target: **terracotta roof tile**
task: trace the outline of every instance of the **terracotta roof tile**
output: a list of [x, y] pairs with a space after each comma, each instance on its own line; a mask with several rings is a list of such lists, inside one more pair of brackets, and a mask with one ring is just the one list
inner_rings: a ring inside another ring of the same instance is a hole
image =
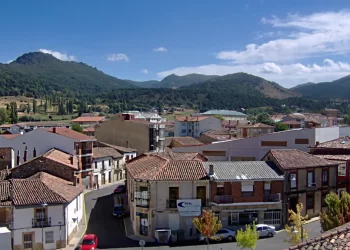
[[207, 160], [207, 158], [201, 154], [196, 152], [178, 152], [166, 151], [168, 152], [160, 153], [144, 153], [147, 155], [154, 155], [171, 160], [203, 160], [201, 159]]
[[189, 122], [200, 121], [204, 120], [211, 117], [209, 116], [177, 116], [174, 118], [178, 121], [182, 122], [187, 121]]
[[124, 156], [121, 154], [115, 149], [111, 147], [94, 147], [93, 150], [93, 157], [94, 159], [106, 157], [121, 158]]
[[15, 138], [19, 136], [21, 136], [21, 134], [4, 134], [0, 135], [0, 137], [10, 140]]
[[311, 167], [332, 166], [337, 165], [337, 164], [310, 154], [299, 150], [293, 149], [274, 149], [269, 151], [269, 152], [275, 159], [280, 166], [280, 167], [284, 169], [305, 168]]
[[340, 161], [346, 161], [350, 160], [350, 155], [314, 155], [314, 156], [325, 159], [335, 161], [333, 160]]
[[281, 122], [281, 124], [292, 125], [301, 125], [301, 123], [297, 121], [293, 120], [291, 120], [287, 121]]
[[1, 181], [0, 184], [0, 206], [7, 206], [11, 205], [10, 192], [10, 182], [8, 181]]
[[[58, 162], [75, 169], [78, 169], [78, 163], [76, 159], [74, 159], [74, 158], [76, 158], [69, 154], [54, 148], [52, 149], [43, 154], [43, 157], [50, 159], [54, 161]], [[73, 157], [73, 162], [73, 164], [71, 164], [71, 157]], [[24, 164], [28, 162], [29, 161], [22, 163]]]
[[203, 145], [203, 143], [192, 137], [172, 137], [171, 140], [174, 141], [175, 141], [183, 146], [191, 145], [195, 146], [193, 145]]
[[312, 147], [319, 148], [333, 148], [346, 149], [350, 149], [350, 136], [344, 136], [330, 141], [324, 142], [314, 146]]
[[80, 133], [68, 128], [56, 127], [57, 128], [53, 128], [43, 129], [49, 132], [53, 133], [54, 129], [56, 129], [56, 134], [70, 138], [75, 140], [84, 141], [91, 141], [95, 140], [93, 137], [85, 135], [85, 134]]
[[132, 177], [136, 179], [151, 180], [198, 180], [206, 177], [206, 173], [203, 165], [200, 160], [178, 160], [168, 159], [164, 157], [160, 157], [159, 155], [142, 155], [138, 157], [133, 159], [126, 167], [128, 172]]
[[17, 179], [11, 180], [13, 183], [14, 196], [13, 197], [13, 202], [15, 206], [28, 205], [36, 205], [45, 203], [47, 204], [68, 203], [70, 202], [81, 193], [82, 193], [85, 187], [81, 185], [73, 186], [72, 183], [59, 178], [49, 174], [42, 172], [40, 172], [26, 179]]
[[83, 129], [84, 132], [95, 132], [95, 128], [94, 127], [91, 127]]
[[104, 120], [106, 118], [102, 116], [81, 116], [77, 118], [72, 120], [72, 122], [99, 122]]

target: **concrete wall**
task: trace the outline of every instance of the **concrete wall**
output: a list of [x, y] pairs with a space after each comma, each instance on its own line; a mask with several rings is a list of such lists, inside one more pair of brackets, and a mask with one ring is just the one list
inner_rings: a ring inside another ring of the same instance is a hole
[[[220, 130], [221, 128], [221, 121], [218, 119], [214, 117], [210, 117], [208, 118], [200, 121], [186, 122], [181, 122], [175, 119], [174, 124], [174, 136], [177, 137], [190, 136], [195, 138], [199, 138], [201, 134], [202, 133], [211, 130]], [[184, 133], [183, 130], [187, 130]], [[191, 132], [188, 131], [191, 130]]]
[[349, 136], [350, 134], [350, 126], [346, 126], [342, 127], [339, 127], [339, 137]]
[[83, 200], [83, 194], [81, 194], [78, 196], [70, 203], [65, 207], [66, 223], [67, 241], [69, 242], [72, 238], [78, 229], [79, 222], [80, 222], [83, 217], [83, 205], [84, 207]]
[[[307, 152], [309, 151], [308, 147], [316, 144], [316, 141], [323, 142], [333, 139], [339, 138], [339, 127], [329, 127], [327, 128], [298, 129], [279, 132], [248, 138], [214, 143], [202, 146], [181, 147], [173, 148], [173, 152], [198, 152], [202, 153], [207, 157], [209, 161], [226, 161], [231, 159], [231, 157], [252, 157], [256, 160], [261, 160], [264, 155], [271, 149], [298, 149]], [[287, 146], [262, 146], [262, 141], [267, 142], [278, 142], [282, 141], [287, 143]], [[295, 139], [307, 139], [309, 144], [296, 144]], [[210, 154], [207, 153], [209, 150]]]
[[126, 121], [121, 120], [119, 117], [115, 117], [115, 118], [104, 122], [100, 126], [96, 127], [95, 131], [95, 135], [96, 139], [110, 144], [130, 148], [136, 149], [139, 154], [149, 151], [149, 129], [147, 125], [141, 123]]

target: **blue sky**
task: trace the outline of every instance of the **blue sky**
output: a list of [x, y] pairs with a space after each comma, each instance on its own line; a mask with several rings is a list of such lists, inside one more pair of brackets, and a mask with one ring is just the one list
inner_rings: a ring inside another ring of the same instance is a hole
[[118, 78], [138, 80], [160, 79], [172, 73], [182, 75], [191, 73], [214, 74], [222, 75], [241, 71], [257, 75], [276, 82], [286, 87], [310, 81], [316, 82], [333, 80], [350, 74], [349, 56], [350, 46], [350, 4], [347, 0], [341, 1], [309, 0], [277, 1], [261, 0], [222, 0], [218, 1], [180, 0], [157, 0], [79, 1], [62, 0], [58, 1], [13, 1], [2, 2], [0, 10], [0, 62], [5, 63], [16, 58], [26, 52], [39, 50], [52, 54], [62, 60], [71, 60], [82, 61]]

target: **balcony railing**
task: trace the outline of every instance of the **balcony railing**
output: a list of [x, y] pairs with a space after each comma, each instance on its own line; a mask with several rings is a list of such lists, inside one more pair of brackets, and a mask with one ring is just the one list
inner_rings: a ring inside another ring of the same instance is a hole
[[32, 222], [32, 226], [33, 228], [40, 227], [50, 227], [51, 225], [51, 217], [47, 217], [49, 218], [41, 219], [34, 219], [33, 217]]
[[136, 201], [136, 206], [139, 207], [143, 207], [148, 208], [149, 206], [149, 200], [142, 199], [136, 198], [135, 197]]
[[281, 194], [279, 193], [275, 194], [265, 194], [264, 197], [264, 202], [277, 202], [281, 201]]
[[229, 203], [233, 203], [233, 200], [231, 195], [216, 195], [218, 196], [214, 196], [214, 203], [220, 204]]
[[137, 199], [141, 199], [148, 200], [150, 199], [150, 192], [148, 191], [136, 191], [134, 196], [136, 200]]
[[318, 187], [317, 183], [308, 183], [306, 186], [307, 189], [310, 190], [317, 189], [317, 185]]
[[92, 149], [82, 149], [81, 154], [84, 155], [88, 154], [92, 154]]

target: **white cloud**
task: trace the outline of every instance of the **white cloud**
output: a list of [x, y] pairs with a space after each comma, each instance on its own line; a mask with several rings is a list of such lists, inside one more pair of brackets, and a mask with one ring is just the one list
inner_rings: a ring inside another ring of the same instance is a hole
[[275, 28], [287, 28], [287, 32], [284, 38], [275, 39], [262, 44], [247, 44], [244, 50], [222, 51], [216, 54], [217, 59], [228, 60], [236, 64], [268, 62], [270, 61], [277, 62], [288, 62], [311, 57], [316, 57], [334, 54], [342, 54], [350, 51], [350, 11], [335, 12], [317, 13], [310, 15], [303, 16], [297, 15], [290, 15], [285, 19], [280, 19], [276, 17], [272, 17], [271, 19], [263, 18], [262, 23], [270, 25]]
[[150, 72], [146, 69], [144, 69], [140, 71], [142, 72], [140, 73], [144, 74], [148, 74]]
[[65, 53], [61, 53], [59, 52], [46, 49], [39, 49], [39, 51], [43, 53], [50, 54], [56, 58], [63, 61], [76, 61], [76, 57], [72, 55], [69, 55]]
[[156, 52], [167, 52], [168, 50], [166, 48], [162, 47], [157, 47], [159, 48], [154, 48], [153, 51]]
[[110, 61], [123, 61], [123, 60], [127, 62], [129, 62], [129, 58], [124, 54], [111, 54], [107, 56], [107, 60]]
[[162, 78], [172, 74], [181, 75], [179, 76], [195, 73], [209, 75], [225, 75], [240, 72], [244, 72], [262, 77], [268, 80], [277, 82], [278, 83], [285, 87], [291, 87], [301, 83], [312, 82], [330, 81], [350, 74], [350, 64], [345, 62], [335, 62], [329, 59], [325, 59], [322, 65], [315, 64], [309, 65], [305, 65], [300, 63], [282, 64], [278, 65], [274, 63], [246, 64], [238, 65], [225, 65], [213, 64], [194, 67], [182, 67], [157, 73], [158, 77]]

